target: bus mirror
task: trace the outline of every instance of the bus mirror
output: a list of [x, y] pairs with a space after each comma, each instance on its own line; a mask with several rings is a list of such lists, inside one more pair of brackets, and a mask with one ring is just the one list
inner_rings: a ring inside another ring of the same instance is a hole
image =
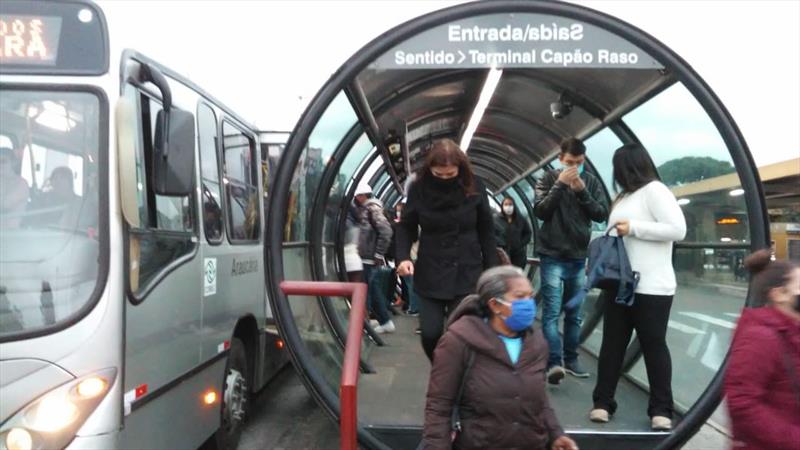
[[164, 76], [157, 68], [147, 64], [141, 64], [139, 77], [141, 82], [146, 82], [148, 81], [154, 84], [160, 92], [162, 96], [162, 105], [165, 110], [169, 111], [172, 106], [172, 98], [171, 91], [169, 84]]
[[162, 110], [157, 113], [154, 146], [152, 188], [156, 194], [167, 196], [186, 196], [192, 193], [194, 175], [195, 139], [195, 128], [193, 115], [189, 112], [174, 107], [168, 111]]

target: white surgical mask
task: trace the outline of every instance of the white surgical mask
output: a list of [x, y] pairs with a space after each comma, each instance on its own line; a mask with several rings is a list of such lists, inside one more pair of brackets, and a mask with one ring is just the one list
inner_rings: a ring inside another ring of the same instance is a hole
[[501, 208], [503, 208], [503, 212], [507, 215], [512, 215], [514, 211], [514, 207], [511, 205], [505, 205]]

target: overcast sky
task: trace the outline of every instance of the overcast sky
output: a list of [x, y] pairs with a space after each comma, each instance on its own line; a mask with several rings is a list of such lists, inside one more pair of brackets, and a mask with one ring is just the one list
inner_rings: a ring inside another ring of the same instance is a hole
[[[431, 1], [262, 1], [224, 2], [208, 1], [98, 1], [108, 18], [113, 55], [123, 48], [135, 48], [189, 77], [262, 129], [290, 131], [309, 101], [346, 59], [383, 32], [409, 19], [461, 2]], [[609, 1], [591, 0], [575, 2], [622, 19], [654, 36], [686, 60], [714, 90], [734, 117], [759, 165], [800, 157], [800, 1]]]

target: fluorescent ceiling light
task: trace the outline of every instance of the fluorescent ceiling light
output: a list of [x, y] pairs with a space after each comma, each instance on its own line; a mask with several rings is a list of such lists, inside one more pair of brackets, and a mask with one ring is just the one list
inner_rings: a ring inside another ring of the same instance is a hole
[[722, 237], [720, 240], [723, 242], [730, 242], [733, 240], [729, 237]]
[[460, 147], [462, 151], [467, 152], [473, 136], [480, 122], [498, 84], [502, 75], [502, 69], [490, 68], [477, 103], [469, 121], [466, 129], [460, 141]]
[[743, 189], [739, 188], [735, 189], [734, 189], [729, 192], [729, 195], [733, 197], [743, 195], [745, 191]]
[[690, 199], [686, 198], [682, 198], [677, 200], [678, 205], [682, 205], [681, 206], [689, 204], [691, 201]]
[[28, 108], [28, 116], [35, 119], [36, 122], [44, 126], [60, 131], [65, 132], [69, 131], [77, 125], [76, 121], [69, 117], [67, 109], [64, 105], [50, 101], [44, 101], [42, 104], [42, 110], [33, 105]]

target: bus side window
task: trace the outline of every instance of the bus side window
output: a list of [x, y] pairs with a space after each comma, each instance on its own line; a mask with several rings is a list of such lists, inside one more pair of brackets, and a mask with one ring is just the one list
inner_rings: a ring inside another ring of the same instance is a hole
[[223, 177], [223, 183], [225, 187], [227, 204], [229, 239], [233, 243], [258, 242], [260, 234], [260, 218], [259, 207], [261, 203], [258, 193], [258, 171], [260, 167], [260, 161], [256, 156], [254, 141], [237, 128], [225, 120], [223, 126], [223, 152], [224, 156]]
[[202, 222], [206, 238], [209, 243], [218, 243], [222, 241], [223, 221], [217, 144], [218, 140], [217, 123], [214, 111], [206, 104], [200, 103], [197, 110], [198, 133], [200, 152], [202, 204], [203, 208]]
[[[189, 232], [193, 232], [193, 205], [189, 196], [185, 197], [168, 197], [155, 194], [150, 188], [150, 182], [147, 186], [148, 197], [152, 199], [150, 202], [155, 204], [155, 214], [150, 213], [148, 224], [153, 228], [161, 230]], [[157, 113], [163, 109], [159, 102], [146, 96], [142, 96], [142, 108], [145, 142], [145, 158], [148, 168], [152, 167], [151, 159], [153, 154]]]
[[138, 227], [129, 229], [129, 271], [130, 291], [138, 302], [142, 300], [139, 296], [144, 292], [164, 274], [173, 263], [182, 258], [192, 254], [196, 247], [195, 230], [195, 205], [193, 195], [182, 197], [160, 196], [153, 191], [150, 179], [152, 172], [154, 142], [157, 114], [162, 108], [158, 100], [132, 86], [127, 86], [125, 94], [138, 105], [137, 130], [135, 153], [137, 200], [140, 218]]

